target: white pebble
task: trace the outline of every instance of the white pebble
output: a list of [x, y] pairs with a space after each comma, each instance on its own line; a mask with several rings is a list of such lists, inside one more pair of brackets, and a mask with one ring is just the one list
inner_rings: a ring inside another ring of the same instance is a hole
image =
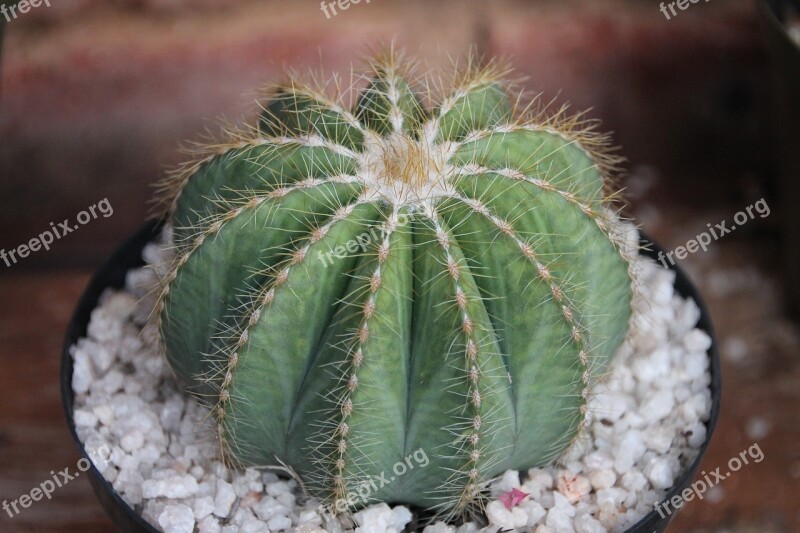
[[286, 514], [288, 512], [288, 508], [283, 505], [274, 498], [267, 496], [261, 499], [253, 508], [254, 514], [264, 521], [270, 521], [273, 517]]
[[455, 533], [455, 527], [449, 526], [445, 522], [439, 521], [431, 525], [426, 526], [423, 530], [423, 533]]
[[401, 505], [393, 509], [384, 503], [370, 506], [354, 514], [354, 518], [358, 526], [355, 530], [358, 533], [400, 533], [411, 520], [412, 516], [409, 510]]
[[158, 518], [158, 523], [163, 529], [164, 533], [192, 533], [195, 525], [194, 516], [191, 508], [183, 504], [167, 505]]
[[596, 494], [597, 503], [601, 506], [605, 504], [613, 504], [619, 506], [624, 499], [625, 494], [625, 490], [615, 487], [610, 487], [610, 488], [598, 490]]
[[675, 428], [663, 426], [651, 430], [644, 435], [644, 440], [647, 448], [661, 454], [666, 454], [670, 449], [675, 438]]
[[701, 352], [690, 352], [683, 357], [683, 363], [682, 368], [686, 379], [692, 381], [700, 379], [706, 373], [708, 362], [708, 356], [706, 352]]
[[121, 438], [120, 444], [123, 449], [128, 452], [133, 452], [140, 449], [144, 444], [144, 437], [141, 432], [135, 430], [128, 433]]
[[701, 422], [697, 422], [689, 427], [686, 432], [688, 445], [696, 449], [701, 447], [706, 440], [707, 432], [707, 428], [705, 424]]
[[631, 469], [634, 464], [640, 459], [646, 450], [646, 447], [642, 441], [640, 432], [633, 430], [626, 433], [618, 445], [614, 457], [614, 467], [617, 472], [621, 474]]
[[519, 472], [510, 470], [508, 470], [503, 475], [492, 487], [492, 491], [493, 495], [507, 492], [515, 488], [519, 488], [520, 486]]
[[669, 374], [670, 368], [670, 356], [668, 350], [660, 348], [651, 353], [648, 357], [635, 360], [632, 365], [633, 373], [640, 383], [649, 384], [663, 379]]
[[590, 407], [592, 411], [597, 413], [601, 420], [607, 420], [613, 422], [619, 420], [623, 415], [631, 406], [631, 402], [625, 395], [618, 392], [603, 392], [593, 396], [590, 400]]
[[591, 486], [589, 479], [582, 475], [573, 475], [566, 471], [560, 471], [557, 477], [557, 490], [571, 503], [576, 503], [585, 495], [589, 493]]
[[547, 512], [539, 502], [528, 499], [520, 504], [520, 506], [526, 513], [528, 518], [526, 525], [528, 527], [534, 526], [546, 516]]
[[612, 502], [607, 502], [599, 505], [599, 510], [596, 516], [598, 521], [605, 527], [610, 530], [614, 530], [617, 525], [619, 518], [619, 514], [618, 505]]
[[669, 463], [666, 459], [658, 458], [654, 458], [645, 466], [644, 473], [646, 477], [650, 480], [654, 487], [661, 489], [666, 489], [672, 486], [674, 480], [671, 467]]
[[276, 481], [269, 484], [266, 490], [267, 494], [271, 496], [276, 497], [280, 496], [281, 494], [290, 493], [291, 491], [289, 484], [283, 481]]
[[583, 461], [587, 469], [591, 470], [606, 469], [612, 468], [614, 463], [612, 458], [608, 453], [599, 450], [595, 450], [585, 456]]
[[161, 497], [176, 499], [188, 498], [196, 493], [198, 486], [197, 481], [190, 475], [177, 475], [162, 479], [153, 479], [145, 480], [142, 485], [142, 494], [144, 498], [151, 499]]
[[98, 417], [92, 412], [84, 409], [77, 409], [74, 413], [74, 419], [76, 426], [80, 427], [89, 428], [93, 428], [97, 425], [98, 421]]
[[662, 419], [671, 413], [674, 407], [674, 398], [670, 390], [659, 390], [647, 399], [640, 410], [643, 416], [648, 420], [653, 421], [657, 421]]
[[570, 533], [574, 532], [574, 529], [571, 518], [566, 508], [557, 506], [549, 510], [547, 515], [545, 524], [556, 533]]
[[490, 523], [503, 529], [517, 529], [525, 526], [528, 521], [528, 515], [521, 507], [515, 507], [511, 509], [507, 509], [500, 501], [496, 500], [489, 503], [486, 507], [486, 513]]
[[292, 525], [291, 519], [285, 516], [276, 516], [269, 520], [268, 525], [269, 529], [276, 532], [290, 529]]
[[703, 330], [695, 329], [685, 335], [683, 342], [686, 349], [690, 352], [706, 352], [711, 346], [712, 342], [709, 336]]
[[606, 533], [606, 528], [601, 523], [588, 513], [584, 513], [577, 515], [574, 521], [574, 525], [576, 533]]
[[647, 486], [647, 479], [642, 473], [637, 470], [632, 470], [624, 473], [621, 479], [623, 487], [632, 492], [641, 492]]
[[313, 524], [303, 524], [294, 528], [294, 533], [329, 533], [327, 530]]
[[94, 379], [94, 374], [89, 359], [79, 347], [73, 346], [70, 350], [74, 357], [72, 382], [72, 389], [77, 394], [87, 394]]
[[218, 479], [216, 485], [216, 495], [215, 500], [214, 515], [223, 518], [227, 517], [230, 513], [232, 505], [236, 499], [236, 495], [231, 484], [221, 479]]
[[525, 483], [524, 487], [526, 492], [530, 490], [544, 490], [551, 489], [553, 486], [554, 479], [552, 474], [545, 470], [537, 468], [528, 470], [528, 478]]
[[595, 470], [589, 473], [589, 479], [592, 486], [596, 489], [603, 489], [611, 487], [615, 484], [617, 477], [615, 473], [611, 468], [605, 469]]
[[219, 522], [216, 518], [212, 516], [208, 516], [200, 521], [198, 525], [198, 533], [221, 533], [222, 528]]
[[215, 508], [215, 503], [213, 498], [209, 496], [206, 496], [195, 499], [193, 505], [193, 511], [195, 516], [197, 520], [202, 520], [208, 516], [212, 514]]
[[397, 506], [392, 509], [390, 528], [398, 532], [398, 533], [404, 530], [406, 526], [413, 518], [413, 516], [408, 508], [404, 506]]

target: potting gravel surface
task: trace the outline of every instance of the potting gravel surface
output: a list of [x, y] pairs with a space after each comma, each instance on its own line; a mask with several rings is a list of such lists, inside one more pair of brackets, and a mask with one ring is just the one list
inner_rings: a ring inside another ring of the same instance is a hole
[[[158, 529], [171, 533], [257, 532], [270, 531], [389, 533], [402, 531], [412, 520], [412, 512], [404, 506], [372, 505], [349, 517], [331, 518], [316, 499], [306, 497], [297, 483], [273, 470], [233, 471], [222, 465], [207, 409], [178, 387], [160, 351], [157, 333], [148, 320], [155, 303], [154, 287], [172, 257], [167, 245], [149, 244], [143, 252], [149, 267], [129, 271], [125, 290], [106, 292], [91, 317], [87, 336], [71, 348], [74, 364], [75, 424], [88, 452], [111, 449], [107, 464], [97, 466], [123, 499]], [[706, 425], [712, 407], [708, 350], [712, 340], [695, 326], [701, 314], [694, 301], [681, 298], [674, 290], [674, 274], [648, 259], [637, 258], [637, 287], [632, 327], [605, 380], [595, 386], [590, 400], [587, 429], [557, 466], [507, 472], [491, 486], [491, 498], [486, 508], [487, 527], [469, 523], [455, 528], [440, 521], [424, 528], [425, 533], [515, 530], [542, 533], [623, 531], [651, 511], [697, 454], [706, 437]], [[638, 235], [634, 227], [625, 225], [627, 253], [634, 257]]]

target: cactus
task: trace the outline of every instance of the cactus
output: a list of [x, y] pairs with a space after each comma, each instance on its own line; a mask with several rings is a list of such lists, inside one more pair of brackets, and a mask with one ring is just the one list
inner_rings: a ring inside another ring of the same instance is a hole
[[[156, 314], [168, 363], [187, 388], [209, 402], [225, 460], [236, 465], [287, 465], [313, 494], [343, 512], [379, 500], [455, 514], [479, 510], [489, 482], [507, 469], [524, 469], [553, 463], [576, 438], [585, 420], [588, 390], [604, 373], [628, 326], [632, 293], [630, 266], [613, 226], [618, 222], [609, 177], [616, 162], [592, 123], [560, 112], [551, 115], [511, 100], [505, 70], [495, 66], [458, 68], [450, 93], [436, 106], [423, 104], [399, 55], [392, 51], [372, 59], [365, 89], [350, 106], [321, 87], [295, 79], [272, 90], [255, 127], [230, 133], [227, 144], [214, 146], [165, 180], [164, 191], [177, 259], [164, 280]], [[421, 449], [430, 463], [396, 475], [396, 465]], [[365, 484], [382, 478], [362, 500], [353, 498]]]

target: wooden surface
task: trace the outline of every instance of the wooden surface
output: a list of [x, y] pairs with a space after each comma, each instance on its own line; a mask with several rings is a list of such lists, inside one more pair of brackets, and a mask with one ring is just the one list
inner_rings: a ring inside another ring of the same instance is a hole
[[[726, 466], [727, 460], [757, 441], [765, 455], [763, 462], [747, 466], [723, 482], [702, 501], [691, 501], [679, 514], [670, 531], [747, 531], [770, 532], [800, 531], [800, 382], [800, 353], [797, 326], [784, 319], [781, 310], [781, 289], [776, 280], [777, 244], [767, 225], [754, 220], [751, 227], [715, 243], [709, 253], [690, 256], [685, 264], [709, 302], [723, 352], [723, 412], [703, 469], [709, 471]], [[68, 319], [88, 277], [88, 272], [51, 272], [31, 273], [0, 271], [0, 421], [0, 499], [14, 500], [48, 478], [51, 470], [74, 469], [78, 456], [65, 423], [59, 395], [59, 361], [61, 344]], [[51, 501], [38, 501], [13, 519], [0, 513], [0, 531], [100, 532], [114, 530], [100, 508], [86, 479], [79, 477], [54, 493]], [[695, 208], [681, 201], [669, 205], [662, 195], [655, 204], [641, 199], [635, 212], [654, 236], [668, 248], [684, 243], [709, 222], [725, 220], [746, 204], [710, 207], [699, 201]]]
[[202, 138], [207, 128], [216, 133], [219, 117], [234, 122], [258, 112], [253, 102], [257, 88], [282, 79], [284, 68], [322, 70], [349, 78], [351, 63], [360, 72], [365, 51], [391, 41], [425, 62], [418, 71], [449, 69], [450, 59], [462, 57], [473, 44], [480, 53], [508, 58], [528, 91], [573, 107], [601, 120], [630, 160], [708, 176], [709, 168], [721, 176], [732, 169], [762, 171], [772, 165], [774, 148], [767, 109], [770, 76], [752, 0], [701, 2], [672, 20], [665, 20], [655, 3], [638, 0], [416, 0], [362, 2], [328, 21], [314, 0], [60, 0], [7, 24], [0, 84], [0, 248], [11, 249], [107, 197], [114, 209], [113, 217], [95, 220], [69, 235], [69, 246], [58, 240], [48, 254], [36, 253], [25, 258], [23, 268], [72, 266], [86, 267], [101, 260], [145, 215], [153, 184], [167, 167], [185, 160], [177, 144]]
[[[2, 272], [0, 280], [0, 294], [3, 298], [0, 313], [0, 379], [5, 385], [0, 390], [0, 501], [16, 499], [51, 477], [50, 471], [58, 472], [68, 467], [74, 473], [79, 456], [67, 427], [61, 404], [59, 384], [60, 351], [68, 320], [88, 278], [88, 272], [21, 274]], [[0, 532], [80, 531], [85, 533], [115, 530], [97, 503], [87, 479], [78, 478], [55, 490], [51, 499], [35, 502], [12, 519], [5, 511], [0, 518]]]
[[[318, 11], [318, 3], [292, 0], [64, 0], [8, 25], [0, 82], [0, 248], [12, 248], [107, 196], [114, 208], [114, 217], [96, 220], [11, 269], [0, 265], [0, 501], [17, 499], [57, 471], [74, 467], [78, 457], [63, 417], [59, 394], [59, 355], [67, 322], [91, 270], [63, 270], [64, 265], [95, 265], [142, 221], [153, 182], [165, 166], [182, 160], [175, 147], [183, 139], [194, 139], [220, 115], [235, 120], [249, 110], [253, 87], [279, 78], [284, 66], [342, 71], [369, 46], [395, 38], [413, 54], [441, 58], [462, 53], [473, 42], [484, 52], [510, 56], [529, 89], [559, 95], [602, 119], [633, 164], [654, 164], [674, 172], [693, 172], [694, 179], [656, 179], [649, 170], [623, 185], [631, 187], [638, 221], [668, 249], [681, 245], [707, 226], [728, 218], [770, 189], [773, 140], [766, 109], [769, 74], [751, 0], [700, 3], [673, 20], [665, 21], [655, 4], [636, 0], [548, 1], [411, 0], [363, 4], [329, 21]], [[776, 211], [769, 219], [752, 223], [684, 262], [709, 303], [718, 331], [723, 357], [723, 415], [702, 469], [713, 470], [757, 440], [765, 454], [764, 461], [737, 472], [702, 502], [692, 501], [682, 510], [670, 531], [800, 532], [800, 334], [782, 313]], [[0, 509], [0, 531], [113, 531], [85, 478], [79, 478], [12, 518]]]

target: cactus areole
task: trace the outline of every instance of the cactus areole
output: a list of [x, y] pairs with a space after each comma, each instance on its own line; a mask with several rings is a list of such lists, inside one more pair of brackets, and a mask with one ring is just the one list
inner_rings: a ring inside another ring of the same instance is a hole
[[[373, 60], [366, 87], [351, 105], [295, 80], [272, 91], [257, 125], [213, 148], [164, 183], [177, 259], [165, 278], [156, 314], [168, 363], [188, 388], [209, 402], [225, 460], [238, 465], [286, 465], [295, 471], [310, 493], [343, 513], [379, 500], [462, 514], [480, 507], [488, 482], [508, 469], [526, 469], [554, 462], [577, 437], [585, 419], [588, 390], [604, 372], [627, 331], [632, 297], [631, 269], [613, 228], [618, 222], [610, 199], [608, 174], [615, 162], [591, 124], [559, 113], [549, 116], [521, 108], [509, 98], [503, 72], [495, 67], [462, 69], [438, 105], [423, 103], [393, 52]], [[408, 460], [416, 451], [425, 463]]]

